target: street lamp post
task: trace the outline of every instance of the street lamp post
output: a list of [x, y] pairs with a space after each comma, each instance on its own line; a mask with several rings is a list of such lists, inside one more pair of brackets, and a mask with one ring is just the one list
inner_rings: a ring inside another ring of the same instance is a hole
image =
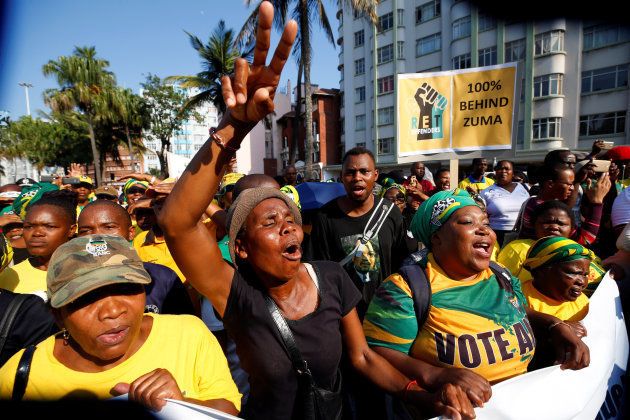
[[27, 115], [31, 116], [30, 108], [29, 93], [28, 89], [32, 87], [33, 87], [33, 85], [29, 83], [24, 82], [20, 82], [19, 85], [20, 86], [24, 87], [25, 91], [26, 103]]

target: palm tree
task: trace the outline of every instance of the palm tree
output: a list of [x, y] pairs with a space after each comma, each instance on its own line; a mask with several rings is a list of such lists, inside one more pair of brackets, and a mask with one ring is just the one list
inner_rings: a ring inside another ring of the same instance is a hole
[[253, 52], [253, 47], [240, 45], [235, 42], [233, 29], [226, 29], [224, 20], [220, 20], [205, 45], [198, 37], [187, 32], [191, 45], [198, 53], [202, 61], [202, 71], [193, 76], [169, 76], [164, 81], [168, 83], [177, 83], [184, 88], [196, 88], [201, 89], [199, 93], [189, 98], [183, 108], [191, 110], [205, 102], [210, 102], [214, 104], [222, 115], [226, 111], [226, 106], [223, 99], [220, 80], [222, 76], [231, 74], [233, 72], [235, 60], [240, 57], [249, 59]]
[[96, 57], [96, 51], [94, 47], [76, 47], [72, 56], [60, 56], [57, 61], [51, 60], [42, 67], [43, 75], [55, 77], [59, 85], [59, 89], [47, 89], [44, 93], [44, 101], [55, 112], [75, 114], [77, 118], [86, 124], [92, 151], [97, 183], [101, 184], [100, 158], [95, 131], [95, 126], [102, 120], [104, 111], [107, 107], [107, 98], [106, 91], [115, 87], [115, 79], [113, 73], [107, 70], [110, 62]]
[[118, 88], [112, 91], [110, 100], [113, 113], [110, 118], [122, 126], [127, 143], [132, 167], [134, 166], [135, 160], [132, 142], [132, 138], [139, 139], [142, 134], [142, 130], [148, 127], [147, 105], [143, 98], [135, 94], [129, 89]]
[[[305, 166], [307, 178], [312, 177], [313, 149], [312, 92], [310, 75], [312, 54], [311, 53], [311, 33], [313, 24], [316, 20], [329, 41], [334, 45], [334, 37], [324, 5], [322, 0], [270, 0], [275, 10], [273, 25], [277, 30], [282, 31], [288, 20], [289, 9], [293, 7], [290, 17], [298, 22], [298, 33], [293, 48], [294, 57], [302, 67], [303, 71], [305, 90], [305, 137], [306, 147]], [[377, 20], [376, 7], [379, 0], [343, 0], [349, 7], [366, 15], [374, 24]], [[237, 37], [237, 41], [246, 40], [250, 41], [255, 39], [256, 33], [258, 9], [262, 1], [258, 1], [258, 4], [246, 21]], [[301, 111], [301, 104], [297, 103], [296, 118], [299, 118]], [[256, 0], [246, 0], [245, 4], [249, 7]], [[341, 5], [342, 0], [336, 0], [334, 4]], [[298, 89], [302, 88], [298, 84]]]

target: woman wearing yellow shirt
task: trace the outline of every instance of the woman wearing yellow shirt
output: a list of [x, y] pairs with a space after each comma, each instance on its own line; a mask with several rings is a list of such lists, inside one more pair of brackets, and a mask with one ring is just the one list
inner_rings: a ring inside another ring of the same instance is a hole
[[[239, 412], [241, 396], [232, 380], [226, 360], [217, 341], [199, 319], [191, 316], [144, 314], [145, 300], [144, 286], [151, 281], [136, 253], [124, 238], [110, 235], [88, 235], [73, 240], [59, 247], [51, 259], [47, 280], [50, 304], [63, 333], [48, 338], [35, 348], [26, 387], [21, 391], [24, 399], [53, 400], [70, 397], [107, 399], [116, 394], [128, 394], [129, 399], [139, 402], [153, 410], [160, 410], [165, 404], [167, 398], [192, 402], [233, 414]], [[0, 398], [8, 399], [16, 392], [15, 378], [18, 365], [26, 351], [21, 351], [12, 357], [0, 370]]]

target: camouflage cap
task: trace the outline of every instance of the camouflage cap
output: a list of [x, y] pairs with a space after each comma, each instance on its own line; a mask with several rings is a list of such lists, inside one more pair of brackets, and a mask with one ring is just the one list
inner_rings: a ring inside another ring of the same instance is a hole
[[47, 292], [52, 308], [59, 308], [96, 289], [113, 284], [131, 283], [140, 284], [148, 284], [152, 281], [135, 250], [124, 238], [118, 236], [97, 234], [78, 237], [60, 246], [53, 254], [50, 261], [47, 274]]

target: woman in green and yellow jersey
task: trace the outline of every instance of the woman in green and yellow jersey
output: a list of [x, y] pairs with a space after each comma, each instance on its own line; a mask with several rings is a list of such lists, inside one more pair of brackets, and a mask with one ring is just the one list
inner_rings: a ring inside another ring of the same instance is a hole
[[482, 406], [491, 396], [490, 385], [526, 372], [534, 353], [536, 340], [533, 332], [544, 331], [558, 349], [559, 360], [565, 368], [579, 369], [589, 364], [588, 348], [573, 331], [555, 317], [529, 309], [517, 277], [499, 278], [490, 267], [491, 253], [497, 236], [490, 228], [487, 216], [465, 190], [438, 192], [421, 205], [412, 222], [411, 230], [415, 237], [427, 246], [427, 253], [418, 263], [422, 268], [430, 285], [431, 297], [428, 315], [422, 321], [416, 318], [412, 293], [408, 283], [400, 274], [393, 274], [381, 285], [366, 314], [364, 328], [369, 344], [402, 372], [418, 381], [420, 385], [430, 390], [446, 382], [456, 383], [465, 388], [473, 405]]

